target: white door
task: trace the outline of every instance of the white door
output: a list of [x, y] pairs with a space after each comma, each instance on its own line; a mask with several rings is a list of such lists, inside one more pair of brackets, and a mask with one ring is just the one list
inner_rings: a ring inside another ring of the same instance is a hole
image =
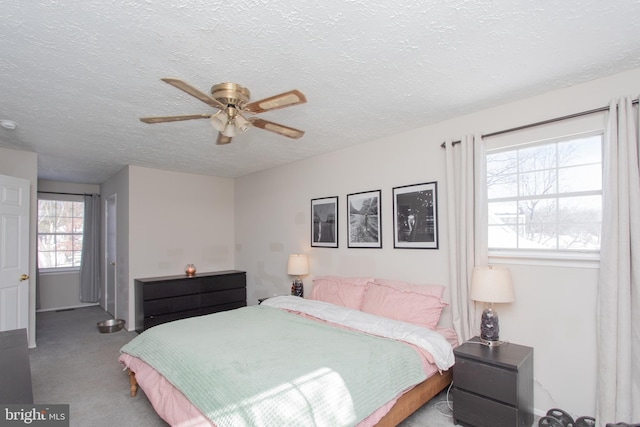
[[106, 290], [106, 311], [115, 317], [116, 313], [116, 296], [115, 292], [116, 288], [115, 284], [116, 280], [116, 223], [116, 196], [115, 194], [107, 198], [106, 203]]
[[29, 293], [29, 219], [30, 193], [30, 181], [23, 179], [0, 175], [0, 331], [28, 328]]

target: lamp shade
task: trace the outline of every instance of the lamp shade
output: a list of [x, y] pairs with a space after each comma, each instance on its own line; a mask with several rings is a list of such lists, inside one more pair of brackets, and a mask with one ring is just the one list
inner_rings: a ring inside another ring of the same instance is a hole
[[309, 264], [307, 256], [302, 254], [293, 254], [289, 256], [287, 268], [287, 274], [292, 275], [304, 275], [309, 274]]
[[228, 120], [227, 116], [225, 115], [223, 111], [218, 111], [218, 112], [211, 116], [210, 118], [210, 122], [213, 127], [218, 131], [221, 132], [224, 130]]
[[491, 266], [480, 266], [473, 269], [471, 281], [470, 297], [472, 300], [493, 303], [506, 303], [514, 301], [514, 295], [510, 272], [507, 268]]

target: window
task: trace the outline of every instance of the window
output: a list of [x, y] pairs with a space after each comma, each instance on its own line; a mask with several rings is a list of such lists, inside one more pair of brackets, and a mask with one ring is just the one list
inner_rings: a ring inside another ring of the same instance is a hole
[[489, 237], [489, 248], [567, 251], [576, 250], [599, 251], [602, 204], [602, 174], [601, 155], [602, 135], [595, 135], [581, 138], [555, 141], [487, 154], [487, 182]]
[[[490, 256], [498, 254], [536, 258], [558, 257], [591, 258], [599, 254], [602, 213], [602, 155], [603, 133], [601, 129], [578, 133], [572, 132], [558, 137], [559, 129], [550, 128], [546, 130], [546, 135], [555, 133], [556, 137], [531, 140], [532, 135], [521, 135], [487, 143], [486, 165], [487, 177], [488, 248]], [[583, 120], [579, 127], [585, 128]], [[598, 126], [602, 128], [602, 120]]]
[[38, 203], [38, 268], [45, 269], [79, 268], [81, 261], [84, 215], [84, 202], [61, 200], [41, 200]]

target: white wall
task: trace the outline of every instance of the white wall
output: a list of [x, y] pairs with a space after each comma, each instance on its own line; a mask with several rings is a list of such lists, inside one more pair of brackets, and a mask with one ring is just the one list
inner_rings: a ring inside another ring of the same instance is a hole
[[[309, 292], [313, 277], [326, 274], [371, 276], [400, 279], [420, 283], [440, 283], [448, 286], [446, 186], [442, 141], [471, 133], [487, 133], [605, 106], [615, 97], [625, 94], [637, 96], [640, 89], [640, 68], [632, 71], [479, 112], [274, 169], [236, 179], [236, 268], [248, 271], [248, 304], [256, 304], [259, 297], [288, 292], [291, 278], [286, 275], [286, 257], [292, 253], [307, 253], [310, 258], [311, 275], [305, 279], [305, 292]], [[597, 269], [554, 266], [510, 265], [515, 285], [516, 303], [498, 308], [501, 314], [501, 339], [535, 347], [535, 408], [540, 414], [552, 407], [559, 407], [576, 415], [595, 415], [595, 385], [596, 367], [595, 316]], [[393, 249], [391, 192], [394, 186], [438, 181], [440, 249], [436, 250]], [[346, 243], [346, 194], [377, 189], [382, 189], [382, 249], [348, 249]], [[310, 199], [327, 196], [339, 196], [339, 249], [310, 248]], [[443, 316], [450, 319], [448, 310]]]
[[[80, 271], [60, 272], [40, 272], [38, 285], [39, 301], [38, 311], [49, 311], [59, 309], [71, 308], [96, 305], [92, 303], [84, 303], [80, 302]], [[47, 180], [38, 180], [38, 192], [66, 193], [81, 194], [87, 193], [91, 194], [100, 192], [100, 186], [91, 184], [68, 183], [64, 182]], [[66, 194], [56, 194], [40, 193], [39, 198], [83, 201], [83, 196], [74, 196]]]
[[38, 285], [39, 303], [37, 307], [37, 311], [49, 311], [95, 305], [94, 303], [84, 303], [80, 302], [80, 275], [79, 271], [72, 271], [70, 272], [52, 272], [48, 273], [40, 272]]
[[[167, 171], [130, 166], [129, 171], [129, 319], [134, 319], [135, 296], [133, 290], [135, 278], [182, 275], [187, 264], [194, 264], [199, 272], [234, 269], [235, 265], [234, 242], [234, 183], [232, 179]], [[128, 323], [130, 329], [134, 326]]]
[[[100, 186], [103, 202], [103, 225], [106, 199], [115, 194], [117, 198], [116, 243], [116, 317], [124, 319], [129, 330], [133, 330], [142, 325], [135, 325], [135, 303], [134, 280], [139, 278], [178, 275], [183, 274], [185, 266], [191, 262], [200, 272], [235, 269], [234, 240], [234, 183], [232, 179], [167, 171], [134, 166], [128, 166]], [[104, 252], [101, 257], [105, 262], [103, 269], [103, 285], [105, 282], [106, 261]], [[106, 240], [103, 227], [103, 251]]]
[[36, 299], [35, 288], [36, 266], [35, 262], [36, 258], [37, 192], [37, 154], [32, 152], [0, 148], [0, 174], [30, 180], [30, 243], [29, 254], [30, 260], [28, 273], [31, 278], [29, 284], [30, 288], [29, 297], [29, 316], [28, 335], [29, 347], [36, 347], [36, 322], [35, 311]]

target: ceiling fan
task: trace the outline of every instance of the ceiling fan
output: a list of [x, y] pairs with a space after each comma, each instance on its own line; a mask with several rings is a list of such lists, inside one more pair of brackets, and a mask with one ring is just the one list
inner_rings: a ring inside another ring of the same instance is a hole
[[151, 124], [196, 119], [209, 119], [213, 127], [219, 132], [216, 144], [222, 145], [230, 143], [233, 137], [238, 134], [246, 132], [250, 126], [254, 126], [269, 131], [294, 139], [300, 138], [304, 135], [303, 131], [259, 118], [255, 117], [245, 117], [245, 114], [257, 114], [307, 102], [305, 96], [296, 89], [250, 103], [250, 93], [248, 89], [236, 83], [222, 83], [212, 86], [210, 96], [181, 80], [173, 78], [162, 78], [161, 80], [185, 92], [219, 111], [212, 114], [203, 114], [157, 117], [143, 117], [139, 119], [143, 122]]

